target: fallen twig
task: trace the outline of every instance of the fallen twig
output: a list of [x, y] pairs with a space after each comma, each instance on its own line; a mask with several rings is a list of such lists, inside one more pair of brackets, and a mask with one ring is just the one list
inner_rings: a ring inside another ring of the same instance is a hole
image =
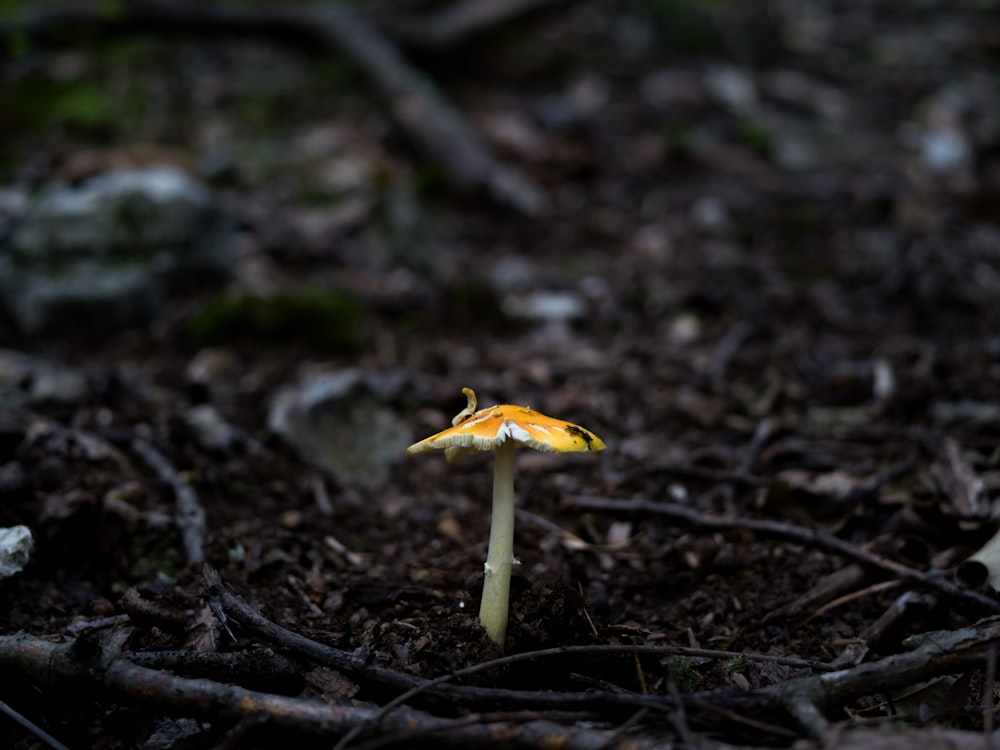
[[[376, 719], [405, 704], [422, 693], [428, 693], [446, 683], [486, 671], [497, 669], [519, 662], [570, 656], [586, 659], [609, 654], [672, 656], [681, 656], [693, 658], [730, 659], [737, 657], [823, 672], [835, 669], [823, 663], [792, 657], [672, 646], [612, 645], [558, 647], [504, 656], [425, 681], [398, 696], [381, 707]], [[573, 707], [582, 711], [585, 706], [580, 704], [578, 694], [559, 693], [553, 695], [563, 710]], [[538, 701], [538, 692], [513, 691], [524, 705], [540, 706], [545, 700]], [[669, 703], [657, 702], [656, 707], [682, 710], [683, 697], [675, 690], [670, 693]], [[619, 702], [610, 697], [621, 693], [607, 694], [592, 692], [586, 696], [596, 697], [609, 708]], [[343, 737], [334, 750], [348, 747], [348, 741], [365, 728], [358, 727]], [[638, 720], [637, 716], [645, 716], [653, 706], [649, 703], [625, 722], [619, 730]], [[481, 690], [473, 687], [458, 687], [459, 698], [474, 696]], [[508, 694], [512, 691], [489, 690], [489, 695], [496, 699], [499, 693]], [[591, 700], [586, 700], [585, 705], [590, 708]], [[626, 696], [625, 703], [630, 704]]]
[[[31, 679], [37, 689], [54, 689], [69, 682], [86, 691], [99, 691], [128, 704], [153, 706], [160, 713], [174, 713], [215, 722], [263, 721], [269, 725], [324, 736], [339, 736], [359, 724], [370, 726], [376, 709], [362, 706], [333, 704], [265, 693], [202, 679], [185, 678], [138, 666], [116, 649], [104, 646], [93, 638], [77, 639], [58, 644], [25, 634], [0, 637], [0, 664], [7, 673]], [[596, 750], [601, 749], [642, 750], [655, 747], [655, 741], [636, 737], [608, 743], [608, 733], [580, 726], [565, 726], [533, 716], [472, 723], [439, 718], [407, 707], [380, 718], [379, 729], [398, 738], [434, 734], [436, 746], [525, 748], [531, 750], [556, 744], [567, 750]]]
[[566, 502], [573, 506], [615, 512], [644, 513], [664, 517], [702, 531], [721, 531], [742, 530], [752, 532], [760, 536], [779, 539], [830, 552], [871, 567], [878, 568], [904, 580], [941, 593], [977, 611], [1000, 614], [1000, 601], [975, 591], [962, 588], [944, 577], [913, 568], [852, 544], [825, 531], [777, 521], [739, 517], [726, 518], [703, 513], [689, 506], [641, 499], [622, 499], [587, 496], [568, 497]]
[[459, 0], [438, 10], [426, 12], [420, 16], [397, 19], [391, 17], [387, 19], [387, 29], [393, 37], [410, 46], [434, 48], [444, 48], [464, 42], [470, 38], [509, 22], [528, 13], [566, 1], [564, 0]]
[[[744, 712], [761, 719], [761, 712], [785, 713], [811, 734], [819, 734], [827, 725], [826, 714], [839, 710], [859, 696], [890, 690], [937, 676], [979, 666], [990, 644], [1000, 641], [1000, 617], [994, 617], [957, 631], [939, 631], [910, 638], [915, 650], [846, 669], [792, 679], [747, 693], [728, 688], [681, 696], [688, 713]], [[616, 714], [623, 709], [649, 708], [661, 711], [677, 707], [671, 696], [633, 695], [606, 692], [564, 693], [507, 690], [445, 684], [451, 680], [515, 660], [540, 658], [540, 652], [508, 656], [430, 681], [367, 664], [353, 656], [332, 648], [333, 661], [346, 662], [355, 673], [397, 688], [408, 685], [408, 692], [372, 715], [370, 721], [380, 722], [403, 702], [421, 693], [471, 709], [491, 700], [496, 707], [533, 707], [537, 710], [594, 711]], [[301, 652], [328, 664], [327, 647], [279, 627], [253, 611], [231, 592], [224, 597], [224, 607], [233, 609], [240, 622], [248, 616], [253, 629], [298, 645]], [[214, 597], [224, 588], [216, 572], [206, 569], [206, 579]], [[660, 647], [635, 647], [637, 653], [651, 651]], [[544, 654], [565, 653], [566, 649], [552, 649]]]
[[329, 43], [345, 50], [362, 65], [382, 91], [395, 116], [460, 187], [482, 186], [498, 201], [529, 215], [536, 215], [543, 210], [546, 200], [541, 190], [521, 174], [499, 162], [490, 152], [455, 109], [421, 76], [405, 62], [388, 41], [358, 15], [344, 6], [338, 6], [316, 16], [317, 30]]
[[[913, 609], [916, 605], [921, 604], [929, 609], [935, 598], [930, 594], [922, 594], [909, 590], [904, 592], [894, 600], [891, 606], [877, 619], [865, 627], [856, 638], [849, 642], [840, 654], [830, 663], [839, 668], [857, 665], [866, 657], [871, 647], [877, 644], [892, 627], [896, 626], [906, 613]], [[892, 580], [884, 583], [893, 584]]]
[[69, 748], [33, 722], [28, 719], [2, 701], [0, 701], [0, 712], [23, 727], [40, 740], [46, 745], [54, 750], [69, 750]]
[[172, 604], [165, 603], [157, 599], [143, 596], [137, 587], [131, 587], [123, 592], [120, 601], [121, 607], [133, 621], [147, 626], [152, 625], [173, 632], [183, 631], [187, 626], [191, 613]]
[[683, 700], [675, 680], [671, 678], [668, 682], [668, 689], [675, 702], [677, 707], [670, 715], [670, 721], [679, 737], [685, 750], [697, 750], [699, 744], [695, 738], [688, 723], [688, 719]]
[[985, 750], [992, 750], [992, 736], [994, 731], [995, 717], [994, 704], [995, 700], [996, 674], [998, 647], [997, 643], [992, 643], [987, 652], [984, 681], [982, 715], [983, 713], [983, 733], [988, 737]]
[[303, 682], [301, 666], [265, 647], [260, 647], [245, 651], [221, 652], [167, 651], [124, 651], [124, 655], [134, 664], [151, 669], [169, 671], [179, 676], [204, 678], [285, 695], [296, 695], [302, 691]]
[[149, 0], [134, 0], [114, 6], [114, 12], [108, 13], [101, 4], [81, 4], [59, 9], [35, 9], [14, 22], [0, 25], [0, 36], [15, 36], [27, 40], [55, 39], [65, 44], [71, 30], [78, 37], [81, 29], [111, 33], [188, 33], [238, 35], [252, 34], [294, 43], [311, 42], [325, 50], [346, 53], [378, 86], [395, 118], [459, 188], [484, 188], [497, 202], [528, 215], [538, 215], [548, 202], [542, 190], [523, 174], [499, 161], [456, 109], [432, 84], [404, 60], [391, 41], [346, 3], [326, 3], [320, 6], [288, 7], [242, 5], [230, 7], [206, 4], [157, 2]]
[[166, 457], [147, 440], [142, 438], [137, 438], [132, 441], [132, 449], [156, 474], [160, 480], [171, 487], [175, 496], [176, 510], [174, 515], [175, 521], [180, 531], [187, 561], [191, 563], [201, 563], [204, 559], [204, 549], [206, 533], [206, 514], [193, 487], [179, 474]]
[[[101, 691], [122, 702], [151, 705], [158, 711], [220, 721], [265, 721], [274, 726], [338, 737], [356, 728], [377, 729], [381, 736], [402, 737], [433, 732], [440, 746], [493, 746], [537, 748], [545, 736], [566, 748], [644, 748], [654, 744], [638, 738], [608, 744], [609, 734], [533, 717], [524, 722], [502, 720], [484, 724], [457, 723], [397, 704], [392, 710], [340, 706], [252, 691], [207, 680], [183, 678], [138, 666], [116, 649], [101, 645], [96, 638], [81, 638], [59, 645], [28, 635], [0, 636], [0, 668], [7, 674], [18, 674], [34, 681], [39, 689], [54, 689], [70, 681], [86, 690]], [[781, 715], [792, 716], [810, 734], [819, 736], [827, 726], [827, 717], [861, 696], [886, 692], [934, 677], [981, 667], [1000, 637], [1000, 617], [993, 617], [957, 631], [930, 633], [908, 639], [914, 650], [848, 669], [792, 679], [747, 693], [731, 688], [679, 696], [688, 714], [704, 719], [726, 716], [746, 727], [759, 726], [770, 732], [780, 729]], [[678, 705], [677, 697], [658, 695], [630, 695], [604, 692], [563, 694], [538, 691], [496, 691], [465, 686], [448, 686], [449, 710], [470, 708], [465, 698], [504, 694], [519, 697], [518, 703], [540, 710], [584, 711], [607, 718], [627, 707], [633, 714], [636, 709], [670, 710]], [[434, 682], [411, 677], [403, 682], [423, 684]]]
[[[829, 670], [828, 666], [820, 662], [801, 658], [663, 645], [611, 645], [569, 646], [508, 655], [429, 680], [368, 663], [363, 657], [317, 642], [270, 621], [226, 587], [217, 571], [206, 565], [203, 572], [209, 594], [233, 620], [277, 646], [315, 663], [343, 671], [382, 688], [420, 692], [454, 701], [475, 702], [477, 706], [484, 705], [523, 708], [529, 705], [523, 701], [524, 691], [508, 690], [446, 684], [447, 682], [520, 662], [565, 657], [583, 658], [617, 654], [632, 655], [637, 653], [664, 656], [681, 656], [724, 659], [739, 657], [815, 671]], [[557, 702], [550, 706], [533, 703], [534, 708], [565, 708], [563, 703]], [[574, 704], [573, 709], [581, 709], [580, 704]], [[635, 705], [626, 701], [621, 705]]]
[[990, 652], [1000, 640], [1000, 618], [992, 617], [956, 631], [939, 631], [911, 637], [907, 643], [915, 647], [911, 651], [831, 673], [795, 679], [763, 689], [760, 693], [770, 700], [776, 700], [798, 720], [804, 729], [814, 736], [819, 736], [828, 724], [824, 715], [840, 709], [856, 697], [876, 692], [888, 692], [946, 674], [952, 674], [983, 666]]
[[[677, 706], [674, 696], [635, 695], [595, 691], [579, 693], [544, 691], [525, 691], [450, 684], [464, 677], [523, 661], [560, 657], [593, 658], [602, 654], [622, 654], [633, 657], [638, 654], [665, 656], [674, 655], [723, 659], [738, 656], [818, 671], [830, 668], [815, 661], [768, 655], [748, 654], [670, 646], [601, 646], [563, 647], [506, 656], [431, 679], [421, 678], [368, 663], [363, 658], [314, 641], [271, 622], [228, 589], [215, 569], [205, 566], [203, 573], [211, 599], [217, 603], [215, 610], [225, 613], [243, 627], [263, 637], [274, 645], [316, 663], [342, 670], [358, 682], [378, 691], [392, 691], [397, 694], [368, 720], [376, 725], [406, 703], [458, 706], [470, 711], [481, 707], [568, 711], [588, 711], [610, 720], [621, 717], [626, 720], [638, 709], [672, 710]], [[370, 727], [364, 723], [351, 729], [342, 740], [342, 746]]]
[[813, 618], [836, 598], [842, 598], [846, 592], [860, 588], [865, 581], [867, 575], [865, 569], [856, 562], [836, 570], [812, 583], [809, 589], [792, 601], [766, 613], [763, 619], [762, 625], [773, 621], [805, 616], [807, 620]]
[[626, 484], [640, 478], [656, 474], [665, 474], [688, 478], [704, 480], [716, 483], [729, 483], [743, 486], [758, 487], [766, 486], [770, 481], [765, 478], [739, 469], [733, 470], [709, 468], [686, 463], [670, 461], [660, 461], [646, 464], [614, 474], [614, 479], [617, 484]]

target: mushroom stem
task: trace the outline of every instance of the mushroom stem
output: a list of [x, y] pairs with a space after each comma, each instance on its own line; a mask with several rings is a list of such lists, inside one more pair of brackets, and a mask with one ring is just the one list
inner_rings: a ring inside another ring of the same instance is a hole
[[480, 611], [480, 620], [488, 635], [503, 650], [508, 622], [510, 581], [513, 566], [516, 562], [513, 555], [514, 521], [515, 516], [513, 476], [514, 468], [515, 440], [507, 439], [496, 448], [490, 538], [485, 570], [484, 586]]

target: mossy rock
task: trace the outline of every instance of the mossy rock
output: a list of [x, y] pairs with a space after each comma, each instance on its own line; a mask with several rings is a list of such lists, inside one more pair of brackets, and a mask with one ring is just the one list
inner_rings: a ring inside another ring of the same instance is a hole
[[309, 287], [310, 288], [284, 290], [265, 295], [243, 292], [227, 293], [208, 302], [191, 321], [190, 332], [198, 345], [213, 345], [249, 342], [269, 344], [300, 343], [325, 352], [352, 352], [361, 347], [364, 309], [354, 296], [340, 289]]

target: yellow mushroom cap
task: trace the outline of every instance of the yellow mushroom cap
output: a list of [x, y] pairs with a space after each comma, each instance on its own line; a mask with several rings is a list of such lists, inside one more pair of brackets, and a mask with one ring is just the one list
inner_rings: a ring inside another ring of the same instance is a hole
[[475, 411], [476, 399], [474, 392], [467, 388], [463, 390], [469, 400], [469, 406], [454, 418], [453, 426], [412, 445], [406, 450], [412, 455], [445, 448], [448, 461], [468, 453], [491, 451], [509, 439], [542, 452], [576, 452], [599, 451], [606, 447], [603, 441], [591, 432], [575, 424], [548, 416], [528, 407], [512, 405], [499, 405]]

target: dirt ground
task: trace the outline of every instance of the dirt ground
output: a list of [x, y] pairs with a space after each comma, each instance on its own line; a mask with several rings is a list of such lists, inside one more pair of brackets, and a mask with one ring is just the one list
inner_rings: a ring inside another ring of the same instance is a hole
[[[33, 120], [22, 112], [3, 121], [5, 181], [40, 184], [116, 166], [141, 147], [175, 163], [192, 164], [222, 141], [230, 162], [205, 178], [241, 217], [235, 288], [280, 289], [321, 282], [359, 303], [346, 339], [320, 340], [301, 321], [267, 342], [237, 327], [206, 344], [190, 326], [222, 286], [176, 296], [151, 322], [117, 330], [20, 333], [9, 316], [0, 323], [0, 526], [28, 525], [36, 541], [28, 566], [0, 583], [0, 701], [71, 748], [265, 747], [305, 738], [321, 747], [903, 747], [985, 742], [995, 723], [997, 637], [931, 654], [907, 667], [924, 633], [984, 632], [1000, 607], [984, 575], [955, 583], [958, 566], [993, 536], [1000, 479], [1000, 101], [995, 72], [1000, 18], [994, 2], [558, 2], [441, 49], [400, 44], [410, 65], [433, 80], [500, 162], [516, 169], [547, 198], [535, 215], [450, 182], [355, 65], [284, 39], [114, 34], [65, 46], [40, 45], [4, 63], [5, 88], [70, 77], [96, 90], [146, 92], [141, 114], [90, 123]], [[474, 387], [482, 404], [521, 403], [587, 427], [608, 444], [601, 454], [518, 453], [518, 510], [509, 636], [503, 653], [483, 635], [477, 617], [489, 528], [492, 457], [390, 456], [384, 480], [346, 482], [316, 466], [267, 426], [276, 393], [308, 372], [349, 368], [381, 385], [380, 400], [414, 442], [448, 426]], [[205, 512], [203, 560], [191, 554], [177, 506], [186, 491]], [[37, 732], [0, 715], [0, 746], [46, 747]], [[188, 417], [207, 404], [228, 424], [227, 440], [212, 442]], [[780, 697], [782, 685], [811, 690], [837, 668], [846, 675], [824, 700]], [[371, 712], [420, 683], [403, 726]], [[241, 715], [227, 685], [277, 698]], [[78, 375], [73, 394], [37, 385], [55, 370]], [[393, 4], [376, 4], [376, 27], [390, 29]], [[72, 644], [58, 658], [39, 644]], [[232, 673], [237, 655], [261, 657]]]

